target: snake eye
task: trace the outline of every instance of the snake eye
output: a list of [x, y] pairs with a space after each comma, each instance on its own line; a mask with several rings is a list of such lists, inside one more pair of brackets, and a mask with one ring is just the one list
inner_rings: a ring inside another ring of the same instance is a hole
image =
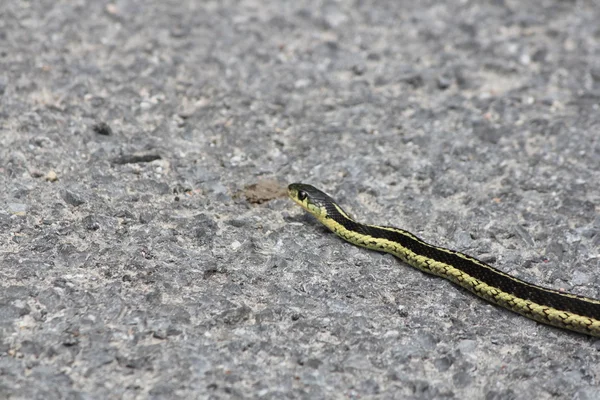
[[306, 192], [301, 190], [299, 190], [297, 196], [300, 201], [304, 201], [308, 196]]

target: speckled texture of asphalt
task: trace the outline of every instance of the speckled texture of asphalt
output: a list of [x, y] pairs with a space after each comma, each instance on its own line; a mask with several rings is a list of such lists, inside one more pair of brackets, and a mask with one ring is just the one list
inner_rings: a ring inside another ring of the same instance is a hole
[[0, 399], [196, 399], [260, 398], [271, 399], [600, 399], [600, 340], [544, 326], [488, 304], [449, 283], [414, 270], [391, 257], [350, 246], [329, 233], [284, 197], [286, 183], [302, 181], [326, 190], [360, 221], [402, 227], [433, 243], [463, 251], [531, 282], [600, 298], [600, 8], [595, 1], [507, 0], [472, 1], [324, 0], [280, 1], [4, 0], [0, 6]]

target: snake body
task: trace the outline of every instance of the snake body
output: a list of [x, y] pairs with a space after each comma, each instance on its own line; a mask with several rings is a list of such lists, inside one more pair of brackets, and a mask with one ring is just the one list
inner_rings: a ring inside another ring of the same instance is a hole
[[600, 300], [547, 288], [527, 282], [505, 273], [475, 258], [459, 252], [429, 244], [407, 231], [393, 227], [370, 225], [359, 223], [349, 216], [330, 196], [310, 185], [295, 183], [288, 186], [288, 194], [292, 199], [338, 236], [352, 244], [373, 250], [392, 254], [404, 262], [425, 272], [442, 277], [464, 288], [485, 300], [539, 322], [593, 336], [600, 337]]

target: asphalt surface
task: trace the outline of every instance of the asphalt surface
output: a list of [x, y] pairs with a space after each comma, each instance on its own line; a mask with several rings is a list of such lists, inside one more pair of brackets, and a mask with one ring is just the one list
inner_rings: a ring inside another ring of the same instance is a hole
[[596, 1], [286, 1], [141, 1], [42, 0], [0, 2], [0, 399], [196, 399], [260, 398], [271, 399], [600, 399], [600, 340], [542, 325], [488, 304], [449, 283], [411, 268], [391, 257], [352, 247], [327, 232], [284, 196], [287, 183], [308, 182], [328, 192], [361, 221], [402, 227], [433, 243], [466, 252], [518, 277], [546, 286], [600, 298], [600, 12]]

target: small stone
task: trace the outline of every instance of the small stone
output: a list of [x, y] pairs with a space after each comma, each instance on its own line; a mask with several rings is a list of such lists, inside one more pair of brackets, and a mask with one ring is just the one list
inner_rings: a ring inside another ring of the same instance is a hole
[[170, 325], [166, 332], [167, 336], [177, 336], [183, 333], [183, 331], [177, 327], [171, 326]]
[[26, 204], [20, 203], [8, 203], [8, 207], [10, 212], [15, 215], [20, 216], [24, 216], [28, 210], [28, 206]]
[[150, 222], [154, 219], [154, 215], [152, 213], [148, 212], [142, 212], [139, 217], [139, 222], [143, 224], [146, 224]]
[[82, 197], [78, 194], [70, 190], [66, 189], [65, 189], [61, 191], [61, 196], [64, 201], [69, 204], [73, 206], [78, 206], [85, 203], [85, 202]]
[[458, 230], [460, 231], [456, 231], [454, 235], [454, 239], [456, 243], [457, 248], [461, 248], [462, 249], [471, 247], [473, 244], [473, 240], [470, 234], [467, 232], [463, 230]]
[[456, 386], [461, 388], [465, 387], [471, 383], [473, 379], [471, 375], [468, 372], [464, 371], [459, 371], [453, 375], [453, 381]]
[[454, 361], [451, 356], [444, 356], [434, 360], [434, 365], [439, 372], [443, 372], [448, 370], [452, 365]]
[[458, 66], [454, 69], [455, 81], [459, 88], [464, 89], [468, 88], [472, 85], [472, 81], [466, 70], [467, 69], [463, 66]]
[[497, 128], [487, 121], [482, 119], [473, 119], [472, 124], [473, 134], [477, 137], [483, 141], [488, 143], [497, 144], [504, 132], [501, 129]]
[[8, 327], [12, 325], [16, 319], [22, 316], [21, 310], [17, 307], [7, 304], [0, 304], [0, 327]]
[[329, 6], [325, 6], [323, 10], [324, 21], [323, 21], [328, 28], [337, 28], [343, 24], [348, 20], [348, 16], [340, 10], [340, 8], [331, 5]]
[[209, 216], [205, 214], [199, 214], [194, 217], [194, 222], [195, 228], [194, 235], [198, 243], [198, 244], [202, 245], [211, 243], [217, 231], [217, 223]]
[[62, 278], [58, 278], [53, 281], [53, 286], [56, 287], [63, 288], [63, 289], [67, 287], [67, 283], [68, 283], [66, 279], [61, 277]]
[[234, 325], [249, 319], [250, 315], [252, 311], [249, 307], [245, 306], [239, 306], [241, 307], [233, 308], [229, 309], [221, 313], [217, 318], [221, 321], [228, 325]]
[[164, 321], [158, 321], [154, 323], [150, 326], [151, 330], [154, 338], [161, 339], [166, 339], [168, 335], [167, 330], [168, 332], [168, 322]]
[[245, 219], [232, 219], [224, 222], [229, 225], [234, 227], [239, 228], [246, 226], [249, 224], [249, 221]]
[[[138, 154], [132, 154], [122, 155], [113, 159], [112, 162], [117, 165], [133, 164], [142, 163], [148, 163], [157, 160], [161, 160], [161, 155], [154, 153], [140, 153]], [[168, 185], [164, 184], [167, 186], [167, 191], [169, 191]]]
[[311, 358], [306, 361], [305, 365], [314, 369], [318, 369], [321, 364], [323, 363], [320, 359], [316, 358]]
[[3, 289], [3, 295], [5, 301], [9, 301], [28, 298], [30, 292], [29, 288], [23, 286], [11, 285]]
[[98, 123], [97, 123], [92, 126], [92, 130], [97, 134], [105, 136], [109, 136], [112, 135], [112, 130], [108, 124], [104, 122], [100, 122]]
[[136, 218], [134, 214], [128, 210], [122, 209], [123, 210], [119, 210], [115, 213], [115, 217], [119, 218], [123, 220], [122, 223], [126, 223], [132, 221], [134, 221]]
[[572, 283], [577, 286], [581, 286], [586, 285], [592, 282], [591, 276], [580, 271], [575, 271], [573, 274], [572, 279]]
[[169, 30], [171, 37], [176, 38], [182, 38], [187, 36], [190, 32], [190, 27], [188, 26], [182, 25], [178, 25], [174, 27]]
[[356, 64], [352, 67], [352, 71], [355, 75], [360, 76], [364, 74], [366, 70], [366, 66], [363, 64]]
[[409, 74], [399, 79], [403, 82], [407, 83], [413, 87], [416, 88], [422, 87], [424, 84], [424, 80], [422, 76], [418, 73], [412, 73], [414, 74]]
[[100, 227], [100, 225], [96, 219], [93, 215], [89, 215], [84, 218], [83, 218], [82, 222], [87, 230], [94, 231], [98, 230]]
[[189, 312], [184, 309], [180, 307], [177, 307], [170, 310], [169, 310], [168, 314], [170, 318], [171, 323], [175, 325], [185, 325], [190, 323], [191, 321], [191, 316]]
[[157, 289], [156, 289], [151, 292], [147, 294], [146, 295], [146, 301], [151, 304], [156, 305], [161, 304], [162, 300], [162, 293]]
[[112, 3], [110, 3], [106, 5], [105, 9], [108, 14], [114, 15], [118, 15], [119, 11], [116, 5]]
[[531, 60], [538, 63], [545, 62], [547, 58], [548, 54], [548, 50], [545, 48], [541, 48], [537, 50], [536, 50], [531, 57]]
[[451, 80], [448, 78], [444, 76], [439, 76], [437, 79], [437, 87], [442, 90], [444, 90], [450, 87], [451, 85]]
[[529, 233], [523, 226], [519, 225], [515, 225], [514, 227], [517, 234], [531, 247], [535, 246], [535, 243], [533, 239]]
[[58, 177], [55, 171], [51, 170], [45, 176], [46, 181], [53, 182], [57, 181], [58, 179]]
[[28, 340], [25, 340], [21, 342], [20, 352], [24, 354], [28, 354], [33, 355], [37, 357], [43, 352], [43, 346], [37, 342], [32, 341]]

